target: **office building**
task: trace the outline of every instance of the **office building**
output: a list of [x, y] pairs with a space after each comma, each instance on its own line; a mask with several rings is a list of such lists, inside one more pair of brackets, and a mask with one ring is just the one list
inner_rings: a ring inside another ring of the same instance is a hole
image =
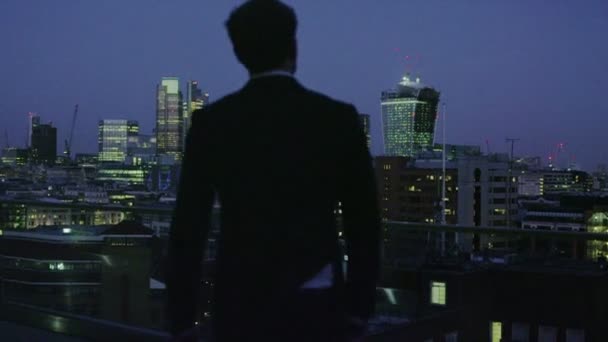
[[360, 114], [359, 117], [361, 126], [365, 135], [367, 143], [367, 147], [371, 150], [371, 127], [370, 116], [367, 114]]
[[457, 162], [458, 172], [458, 204], [459, 224], [472, 226], [495, 227], [517, 227], [518, 211], [517, 201], [519, 194], [516, 174], [509, 171], [509, 156], [502, 154], [496, 155], [460, 158]]
[[382, 92], [381, 99], [382, 121], [384, 154], [388, 156], [401, 156], [414, 157], [420, 152], [432, 149], [434, 136], [435, 125], [440, 93], [435, 90], [422, 84], [419, 78], [412, 80], [406, 75], [395, 89]]
[[29, 150], [27, 149], [12, 147], [7, 147], [2, 150], [2, 156], [0, 159], [3, 164], [13, 166], [23, 166], [27, 164], [29, 159]]
[[140, 141], [139, 137], [140, 133], [140, 130], [139, 125], [137, 121], [128, 121], [127, 126], [127, 156], [128, 156], [132, 155], [134, 148], [135, 150], [138, 146]]
[[50, 124], [40, 124], [39, 117], [34, 117], [32, 120], [32, 131], [30, 143], [31, 149], [31, 161], [38, 164], [43, 164], [49, 166], [54, 166], [57, 156], [57, 129]]
[[521, 171], [518, 177], [518, 191], [520, 196], [532, 197], [541, 196], [543, 193], [543, 178], [541, 173], [535, 172], [525, 171]]
[[97, 165], [99, 156], [96, 152], [95, 154], [89, 153], [76, 153], [75, 158], [76, 164], [81, 165]]
[[[459, 225], [493, 227], [517, 226], [518, 212], [517, 200], [519, 196], [519, 191], [516, 172], [509, 172], [509, 157], [505, 154], [495, 154], [488, 156], [477, 155], [473, 152], [463, 154], [456, 154], [456, 158], [446, 161], [446, 169], [457, 169], [457, 221]], [[413, 161], [415, 168], [442, 169], [441, 154], [437, 152], [436, 159], [417, 159]], [[451, 149], [446, 146], [447, 151]]]
[[40, 116], [36, 114], [38, 113], [29, 112], [28, 115], [29, 120], [28, 131], [28, 138], [27, 143], [30, 145], [27, 147], [31, 147], [33, 131], [34, 127], [38, 126], [41, 122]]
[[[454, 161], [460, 158], [474, 156], [480, 156], [481, 154], [480, 147], [476, 145], [467, 145], [445, 144], [446, 152], [445, 156], [447, 161]], [[443, 156], [443, 144], [435, 144], [432, 150], [428, 150], [417, 153], [416, 160], [425, 160], [427, 161], [432, 160], [440, 163]]]
[[106, 165], [101, 165], [97, 172], [96, 180], [100, 182], [108, 182], [114, 185], [121, 185], [125, 186], [136, 185], [143, 185], [145, 180], [146, 173], [143, 167], [136, 165], [114, 164], [110, 164]]
[[[438, 168], [417, 168], [407, 157], [393, 157], [381, 156], [375, 158], [375, 170], [382, 221], [398, 221], [416, 223], [441, 223], [442, 219], [441, 211], [442, 207], [442, 170]], [[457, 190], [458, 178], [456, 169], [452, 168], [446, 170], [446, 223], [455, 225], [458, 221], [457, 214]]]
[[199, 87], [198, 81], [192, 80], [187, 82], [187, 92], [186, 101], [184, 107], [184, 129], [185, 133], [184, 136], [187, 135], [190, 126], [191, 120], [191, 116], [194, 111], [201, 109], [209, 103], [209, 94], [202, 91]]
[[184, 147], [185, 138], [183, 105], [182, 102], [182, 94], [179, 89], [179, 79], [175, 77], [163, 77], [157, 88], [156, 134], [157, 138], [157, 155], [160, 157], [165, 156], [169, 157], [169, 162], [179, 162], [182, 158]]
[[176, 191], [179, 183], [179, 178], [181, 169], [181, 165], [177, 164], [172, 165], [169, 163], [160, 161], [158, 164], [153, 166], [149, 171], [146, 178], [146, 186], [150, 189], [154, 191]]
[[567, 170], [557, 170], [545, 169], [541, 170], [533, 169], [531, 170], [520, 170], [518, 173], [518, 179], [520, 195], [529, 197], [542, 196], [549, 196], [557, 198], [564, 194], [575, 193], [587, 193], [592, 191], [595, 187], [599, 189], [599, 184], [596, 184], [598, 179], [583, 171]]
[[136, 143], [129, 142], [128, 151], [128, 156], [125, 162], [128, 165], [147, 165], [151, 164], [155, 162], [156, 146], [156, 135], [150, 135], [140, 134], [134, 139]]
[[123, 120], [100, 120], [99, 123], [98, 144], [99, 148], [99, 162], [113, 162], [124, 163], [128, 154], [129, 141], [136, 140], [139, 131], [139, 127], [137, 121]]
[[541, 195], [555, 195], [567, 193], [582, 193], [589, 192], [593, 186], [593, 178], [587, 173], [583, 171], [568, 170], [564, 171], [542, 171], [541, 188]]

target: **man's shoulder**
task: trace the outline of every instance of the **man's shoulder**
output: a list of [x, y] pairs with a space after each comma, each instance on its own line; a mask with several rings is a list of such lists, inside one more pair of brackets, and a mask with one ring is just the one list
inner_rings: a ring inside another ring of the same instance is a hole
[[[324, 113], [331, 113], [338, 116], [356, 113], [356, 108], [352, 104], [336, 99], [324, 94], [304, 87], [300, 87], [299, 94], [301, 102], [304, 102], [307, 108], [318, 108], [315, 112]], [[223, 113], [232, 111], [239, 107], [243, 99], [241, 91], [236, 91], [208, 104], [203, 108], [195, 111], [192, 116], [199, 121], [204, 117], [207, 120], [211, 120], [215, 117], [221, 117]]]
[[329, 96], [319, 92], [305, 88], [303, 88], [308, 100], [311, 105], [323, 106], [327, 107], [336, 113], [349, 113], [357, 110], [355, 108], [352, 104], [339, 100], [335, 99]]
[[224, 96], [216, 101], [213, 101], [207, 104], [201, 109], [197, 109], [192, 113], [192, 117], [193, 121], [210, 120], [217, 114], [227, 109], [228, 107], [237, 103], [238, 91]]
[[224, 96], [217, 100], [212, 101], [207, 104], [201, 109], [196, 110], [194, 113], [213, 113], [226, 107], [237, 102], [239, 92], [235, 92]]

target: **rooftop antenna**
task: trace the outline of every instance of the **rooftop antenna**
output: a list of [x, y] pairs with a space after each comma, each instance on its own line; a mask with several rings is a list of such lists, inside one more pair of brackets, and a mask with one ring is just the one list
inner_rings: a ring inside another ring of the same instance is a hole
[[[446, 226], [446, 103], [443, 103], [442, 108], [442, 172], [442, 180], [441, 219], [441, 224]], [[445, 231], [442, 231], [441, 236], [441, 255], [444, 256], [445, 254], [445, 241], [446, 237], [445, 235]], [[457, 233], [456, 235], [456, 241], [458, 240]]]
[[511, 205], [511, 198], [512, 198], [511, 194], [513, 178], [513, 172], [514, 150], [514, 146], [516, 142], [520, 140], [519, 138], [506, 138], [506, 142], [511, 142], [511, 149], [510, 153], [509, 164], [506, 194], [507, 194], [506, 223], [507, 227], [511, 227], [511, 217], [510, 213]]
[[402, 65], [404, 69], [405, 75], [409, 75], [414, 80], [419, 79], [418, 75], [415, 74], [420, 63], [420, 53], [407, 53], [403, 51], [398, 46], [392, 50], [397, 56], [400, 64]]
[[4, 130], [5, 136], [5, 147], [8, 148], [10, 147], [8, 131], [5, 127], [5, 132]]

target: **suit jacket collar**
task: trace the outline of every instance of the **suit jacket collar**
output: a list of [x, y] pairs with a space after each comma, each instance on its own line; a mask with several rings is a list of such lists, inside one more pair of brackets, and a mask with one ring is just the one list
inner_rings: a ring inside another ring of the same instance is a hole
[[270, 74], [260, 77], [255, 77], [250, 79], [241, 90], [245, 91], [250, 90], [256, 88], [267, 88], [269, 89], [274, 88], [297, 87], [301, 87], [299, 83], [296, 78], [290, 75], [278, 74]]

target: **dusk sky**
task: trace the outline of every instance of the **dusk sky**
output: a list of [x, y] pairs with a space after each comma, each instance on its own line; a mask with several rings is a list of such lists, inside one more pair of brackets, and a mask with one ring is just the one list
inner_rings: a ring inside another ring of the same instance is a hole
[[[417, 1], [395, 0], [292, 0], [287, 2], [294, 7], [299, 17], [300, 58], [297, 76], [304, 85], [356, 105], [359, 111], [372, 115], [373, 154], [381, 154], [380, 91], [394, 86], [408, 68], [421, 76], [423, 82], [436, 87], [447, 105], [448, 143], [480, 144], [485, 152], [487, 138], [491, 152], [507, 152], [506, 137], [520, 138], [515, 154], [542, 156], [545, 160], [557, 143], [565, 143], [567, 150], [587, 171], [608, 160], [606, 131], [608, 127], [608, 2], [604, 0], [487, 0]], [[97, 152], [97, 123], [99, 119], [122, 118], [139, 120], [143, 132], [152, 133], [155, 117], [155, 87], [162, 76], [179, 76], [184, 86], [187, 79], [197, 79], [214, 100], [238, 88], [247, 80], [247, 74], [234, 58], [223, 24], [231, 9], [242, 1], [232, 0], [106, 0], [100, 1], [70, 0], [1, 0], [0, 5], [0, 143], [5, 145], [4, 130], [8, 131], [11, 144], [22, 146], [25, 140], [28, 111], [36, 112], [59, 128], [58, 148], [62, 149], [75, 103], [81, 105], [75, 138], [76, 152]], [[322, 112], [315, 119], [322, 120]]]

